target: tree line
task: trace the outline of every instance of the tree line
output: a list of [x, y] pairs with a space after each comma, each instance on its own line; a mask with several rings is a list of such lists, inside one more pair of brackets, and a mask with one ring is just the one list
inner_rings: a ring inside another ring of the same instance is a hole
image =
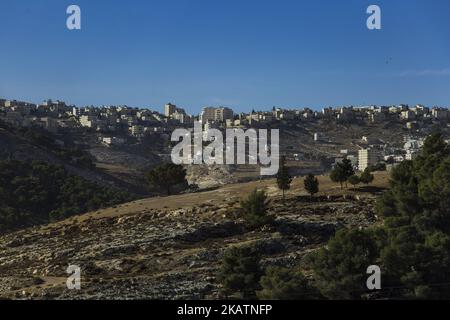
[[66, 218], [75, 215], [134, 200], [134, 196], [126, 192], [109, 187], [105, 187], [77, 176], [69, 174], [64, 167], [40, 161], [25, 161], [8, 160], [0, 162], [0, 232], [4, 232], [46, 223]]

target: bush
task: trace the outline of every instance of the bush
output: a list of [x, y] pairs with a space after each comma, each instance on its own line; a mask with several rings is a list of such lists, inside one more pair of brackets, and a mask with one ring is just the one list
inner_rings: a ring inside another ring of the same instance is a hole
[[320, 296], [319, 292], [313, 287], [309, 283], [302, 273], [298, 271], [292, 271], [286, 268], [272, 267], [268, 267], [265, 272], [265, 275], [261, 278], [260, 283], [262, 290], [258, 291], [257, 294], [258, 298], [262, 300], [306, 300], [315, 299]]

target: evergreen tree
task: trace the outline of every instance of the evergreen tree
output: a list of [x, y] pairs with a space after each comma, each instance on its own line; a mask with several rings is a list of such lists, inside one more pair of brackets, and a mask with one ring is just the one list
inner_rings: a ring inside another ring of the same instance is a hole
[[379, 201], [378, 210], [385, 218], [385, 224], [388, 236], [386, 245], [381, 252], [381, 260], [385, 269], [387, 285], [401, 287], [398, 291], [398, 295], [409, 298], [419, 298], [446, 299], [450, 298], [450, 287], [442, 284], [450, 282], [450, 211], [448, 210], [450, 202], [450, 154], [448, 145], [444, 141], [441, 134], [437, 133], [432, 135], [426, 139], [423, 149], [416, 160], [403, 162], [391, 171], [390, 188]]
[[283, 203], [285, 199], [285, 191], [290, 189], [291, 181], [292, 183], [292, 178], [289, 174], [289, 170], [287, 166], [286, 165], [286, 159], [283, 155], [280, 160], [280, 165], [279, 170], [276, 177], [277, 181], [278, 189], [282, 190], [283, 198]]
[[241, 207], [243, 211], [243, 217], [246, 225], [250, 228], [257, 228], [269, 224], [273, 221], [273, 217], [267, 214], [267, 211], [269, 203], [265, 191], [259, 191], [256, 189], [250, 193], [250, 194], [247, 198], [241, 201]]
[[256, 295], [256, 291], [260, 289], [259, 283], [262, 273], [259, 265], [260, 261], [260, 258], [257, 252], [253, 249], [249, 247], [232, 247], [226, 251], [222, 259], [221, 265], [218, 276], [218, 279], [222, 286], [222, 293], [226, 295], [227, 297], [234, 294], [239, 294], [238, 298], [249, 299], [254, 299]]
[[317, 178], [312, 174], [310, 174], [305, 178], [304, 183], [305, 190], [309, 193], [312, 198], [313, 196], [313, 195], [319, 192], [319, 182]]
[[183, 184], [187, 185], [186, 176], [186, 169], [183, 168], [183, 166], [169, 163], [158, 166], [147, 173], [147, 178], [149, 182], [152, 187], [159, 187], [163, 189], [167, 192], [167, 196], [171, 194], [171, 190], [174, 186], [179, 184]]
[[348, 182], [352, 185], [353, 185], [353, 188], [361, 182], [359, 177], [356, 175], [352, 175], [352, 176], [348, 178]]
[[341, 189], [343, 189], [343, 184], [346, 180], [347, 178], [343, 169], [339, 162], [331, 172], [330, 174], [330, 178], [332, 181], [340, 184]]
[[332, 299], [360, 299], [362, 294], [367, 290], [366, 283], [367, 276], [366, 271], [368, 266], [377, 264], [377, 259], [379, 255], [379, 250], [372, 234], [368, 231], [353, 230], [341, 230], [336, 233], [335, 237], [330, 240], [325, 248], [320, 249], [319, 252], [312, 256], [313, 268], [315, 272], [315, 278], [321, 293], [326, 297]]
[[342, 163], [341, 164], [343, 172], [344, 172], [345, 180], [346, 188], [347, 186], [347, 182], [349, 178], [355, 174], [352, 163], [351, 162], [349, 159], [343, 159]]
[[369, 168], [366, 168], [361, 175], [360, 180], [360, 182], [366, 184], [366, 185], [372, 183], [374, 179], [374, 176], [371, 172]]

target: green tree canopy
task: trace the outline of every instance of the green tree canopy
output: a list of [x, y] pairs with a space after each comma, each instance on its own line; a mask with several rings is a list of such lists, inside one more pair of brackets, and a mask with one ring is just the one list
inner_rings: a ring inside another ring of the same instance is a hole
[[243, 213], [243, 217], [247, 226], [251, 228], [257, 228], [273, 222], [273, 217], [267, 214], [267, 211], [269, 203], [265, 191], [259, 191], [256, 189], [250, 193], [246, 199], [241, 200], [241, 206]]
[[320, 249], [318, 253], [312, 257], [313, 265], [318, 286], [322, 294], [326, 297], [332, 299], [359, 299], [363, 293], [367, 290], [366, 283], [366, 269], [371, 265], [377, 264], [379, 253], [377, 243], [369, 231], [349, 230], [344, 229], [337, 232], [335, 237], [330, 240], [325, 248]]
[[234, 294], [238, 294], [240, 298], [248, 299], [255, 298], [256, 291], [260, 289], [259, 283], [262, 273], [259, 265], [260, 261], [259, 255], [252, 247], [232, 247], [226, 251], [222, 259], [221, 266], [219, 271], [218, 278], [222, 286], [222, 292], [227, 296]]
[[70, 175], [63, 166], [58, 166], [38, 161], [0, 161], [0, 232], [42, 224], [55, 220], [59, 220], [75, 215], [129, 201], [134, 199], [133, 195], [111, 188], [102, 186], [74, 175]]
[[171, 163], [167, 163], [159, 166], [151, 170], [147, 174], [147, 178], [151, 186], [155, 187], [159, 187], [165, 190], [168, 196], [170, 195], [173, 187], [179, 184], [187, 184], [186, 177], [186, 169], [183, 168], [183, 166]]
[[290, 189], [290, 186], [292, 181], [292, 177], [290, 176], [288, 167], [286, 165], [286, 159], [283, 155], [283, 157], [281, 157], [279, 170], [276, 176], [278, 188], [282, 190], [283, 196], [283, 201], [285, 198], [285, 191]]
[[317, 178], [312, 174], [310, 174], [305, 178], [304, 183], [305, 190], [309, 193], [311, 197], [315, 194], [319, 192], [319, 182]]
[[362, 173], [360, 179], [359, 179], [361, 183], [366, 184], [366, 185], [372, 183], [374, 179], [374, 176], [371, 172], [369, 168], [366, 168]]
[[347, 179], [345, 172], [341, 165], [338, 163], [335, 167], [331, 172], [330, 175], [330, 179], [334, 182], [339, 183], [341, 187], [341, 189], [343, 188], [343, 184]]
[[356, 175], [352, 175], [352, 176], [348, 178], [348, 182], [354, 187], [360, 183], [361, 182], [359, 177]]
[[318, 291], [314, 288], [300, 271], [293, 271], [285, 268], [275, 267], [268, 267], [265, 272], [260, 281], [260, 284], [262, 288], [257, 294], [258, 298], [262, 300], [307, 300], [316, 299], [321, 296]]

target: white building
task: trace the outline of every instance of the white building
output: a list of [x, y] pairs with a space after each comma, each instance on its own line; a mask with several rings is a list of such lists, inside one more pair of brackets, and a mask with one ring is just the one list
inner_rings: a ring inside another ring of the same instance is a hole
[[360, 171], [364, 171], [367, 167], [369, 167], [378, 163], [379, 159], [379, 154], [376, 150], [369, 148], [366, 149], [363, 149], [359, 150], [358, 155], [358, 168]]

